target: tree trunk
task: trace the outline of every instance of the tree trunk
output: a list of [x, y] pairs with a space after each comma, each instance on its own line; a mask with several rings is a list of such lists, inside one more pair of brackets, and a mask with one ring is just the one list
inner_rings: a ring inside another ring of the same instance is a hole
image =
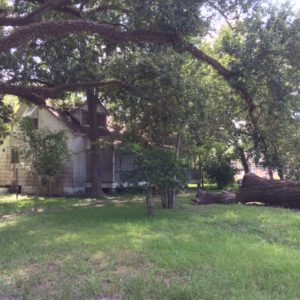
[[147, 212], [149, 216], [153, 216], [155, 213], [155, 211], [153, 199], [153, 190], [151, 186], [149, 187], [148, 188], [146, 199], [147, 207]]
[[166, 208], [171, 209], [175, 208], [176, 198], [176, 193], [174, 188], [169, 188], [168, 191], [168, 207]]
[[162, 207], [163, 209], [167, 209], [168, 207], [168, 190], [169, 189], [165, 188], [161, 191], [161, 197]]
[[261, 202], [269, 205], [280, 206], [290, 208], [300, 208], [300, 183], [288, 181], [282, 181], [270, 180], [263, 178], [261, 178], [253, 174], [249, 174], [244, 176], [241, 187], [237, 193], [237, 200], [242, 203], [253, 202]]
[[244, 151], [243, 148], [239, 147], [237, 148], [240, 159], [243, 166], [243, 167], [245, 174], [248, 174], [250, 171], [248, 162]]
[[239, 201], [237, 201], [235, 193], [233, 192], [222, 191], [221, 193], [215, 193], [207, 192], [202, 190], [198, 190], [196, 196], [195, 202], [198, 204], [214, 204], [218, 203], [227, 204], [236, 203]]
[[169, 208], [174, 209], [176, 207], [176, 203], [177, 199], [176, 190], [174, 187], [172, 190], [172, 206]]
[[284, 180], [284, 173], [282, 169], [283, 168], [278, 168], [277, 172], [278, 170], [278, 175], [280, 179], [280, 180]]
[[176, 190], [173, 188], [164, 188], [161, 194], [162, 208], [165, 209], [171, 209], [175, 208], [176, 204]]
[[41, 179], [39, 175], [36, 175], [36, 188], [35, 192], [34, 205], [34, 212], [37, 212], [38, 210], [38, 202], [41, 186]]
[[273, 171], [271, 168], [268, 168], [268, 172], [270, 179], [270, 180], [274, 180]]
[[97, 108], [98, 98], [95, 94], [93, 90], [87, 90], [86, 92], [88, 108], [89, 116], [89, 136], [91, 145], [90, 148], [90, 172], [91, 184], [90, 197], [95, 198], [103, 198], [104, 196], [101, 183], [100, 172], [101, 165], [100, 164], [100, 152], [99, 139], [97, 119]]
[[[176, 204], [176, 192], [175, 188], [168, 188], [168, 202], [167, 200], [168, 205], [167, 209], [171, 209], [175, 208]], [[176, 158], [178, 158], [180, 154], [181, 140], [181, 133], [179, 132], [177, 136], [176, 147]], [[174, 181], [176, 181], [176, 175], [174, 178]]]

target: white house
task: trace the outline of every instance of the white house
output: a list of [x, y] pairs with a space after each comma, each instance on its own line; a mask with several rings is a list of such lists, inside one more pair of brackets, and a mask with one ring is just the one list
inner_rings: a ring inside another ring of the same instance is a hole
[[[66, 134], [70, 158], [66, 165], [62, 176], [58, 178], [52, 193], [58, 195], [66, 195], [83, 194], [87, 192], [90, 186], [89, 173], [90, 160], [89, 159], [90, 143], [88, 131], [89, 127], [88, 111], [86, 103], [69, 111], [55, 109], [52, 107], [39, 107], [32, 105], [22, 104], [16, 115], [16, 119], [12, 125], [12, 132], [4, 141], [0, 148], [0, 187], [6, 187], [12, 190], [17, 186], [23, 194], [30, 194], [35, 193], [36, 188], [35, 177], [22, 167], [18, 154], [22, 146], [22, 141], [15, 134], [18, 130], [18, 121], [24, 117], [29, 117], [34, 119], [34, 123], [38, 129], [47, 129], [51, 131], [57, 131], [64, 130]], [[103, 188], [113, 190], [121, 184], [120, 174], [126, 170], [132, 170], [134, 158], [132, 154], [119, 150], [117, 144], [113, 142], [113, 133], [107, 128], [107, 121], [109, 113], [103, 105], [99, 104], [97, 110], [99, 136], [104, 139], [110, 139], [111, 142], [106, 144], [100, 151], [100, 159], [102, 163], [98, 166]]]

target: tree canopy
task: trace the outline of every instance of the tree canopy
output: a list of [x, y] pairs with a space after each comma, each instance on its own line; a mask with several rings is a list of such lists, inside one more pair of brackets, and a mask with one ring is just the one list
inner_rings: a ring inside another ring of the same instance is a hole
[[229, 19], [232, 15], [249, 14], [261, 1], [198, 1], [194, 0], [186, 1], [149, 1], [149, 3], [132, 1], [105, 1], [68, 1], [64, 0], [50, 1], [31, 1], [2, 1], [0, 24], [2, 26], [0, 44], [1, 63], [3, 71], [2, 81], [0, 85], [0, 92], [11, 94], [26, 98], [35, 103], [43, 104], [46, 97], [55, 98], [65, 91], [80, 89], [93, 86], [100, 86], [109, 84], [120, 85], [117, 81], [104, 81], [98, 78], [94, 81], [68, 81], [68, 77], [58, 85], [39, 78], [39, 70], [44, 67], [47, 73], [49, 65], [43, 63], [41, 52], [45, 54], [50, 44], [58, 47], [57, 58], [62, 54], [61, 45], [65, 45], [72, 39], [74, 48], [64, 59], [76, 58], [77, 49], [76, 45], [77, 39], [80, 35], [85, 34], [96, 39], [100, 47], [104, 44], [114, 48], [135, 45], [141, 47], [148, 47], [152, 45], [168, 45], [180, 52], [185, 51], [197, 59], [210, 65], [224, 78], [249, 102], [251, 97], [244, 87], [239, 85], [234, 79], [234, 74], [215, 59], [190, 42], [192, 38], [202, 39], [211, 28], [214, 10]]
[[[182, 151], [192, 153], [207, 141], [221, 141], [229, 147], [233, 147], [244, 158], [246, 152], [269, 168], [289, 172], [297, 156], [292, 153], [290, 163], [287, 157], [288, 141], [284, 138], [289, 134], [293, 140], [297, 139], [299, 108], [299, 14], [293, 12], [289, 5], [274, 6], [263, 0], [184, 0], [149, 0], [145, 1], [125, 0], [110, 1], [106, 0], [17, 0], [11, 1], [1, 0], [0, 5], [0, 93], [14, 95], [38, 105], [44, 105], [47, 98], [64, 98], [71, 92], [97, 88], [103, 98], [110, 105], [117, 120], [125, 123], [129, 133], [161, 146], [168, 145], [176, 148], [180, 139]], [[218, 33], [214, 30], [221, 28]]]

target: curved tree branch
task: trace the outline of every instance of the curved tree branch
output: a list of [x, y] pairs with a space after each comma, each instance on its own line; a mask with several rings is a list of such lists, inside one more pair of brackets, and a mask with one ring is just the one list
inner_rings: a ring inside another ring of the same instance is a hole
[[99, 34], [104, 38], [118, 42], [140, 42], [163, 43], [172, 43], [177, 36], [174, 34], [157, 32], [141, 31], [130, 31], [132, 32], [117, 29], [112, 25], [99, 23], [87, 20], [67, 20], [65, 21], [50, 21], [35, 23], [21, 27], [13, 31], [12, 33], [5, 37], [0, 39], [0, 52], [9, 52], [11, 49], [20, 47], [32, 40], [39, 38], [45, 38], [51, 36], [59, 38], [71, 34], [76, 34], [86, 32], [97, 34]]
[[182, 49], [183, 49], [188, 52], [198, 60], [202, 61], [212, 66], [224, 79], [228, 81], [234, 75], [220, 63], [217, 60], [210, 56], [205, 53], [192, 44], [183, 40], [178, 38], [178, 44], [181, 45]]
[[142, 42], [170, 44], [174, 46], [178, 45], [191, 54], [197, 59], [207, 63], [212, 66], [215, 70], [227, 80], [229, 80], [232, 76], [231, 72], [215, 59], [203, 52], [192, 44], [184, 41], [178, 34], [148, 31], [127, 31], [116, 28], [115, 25], [99, 23], [86, 20], [68, 20], [66, 21], [50, 21], [37, 23], [22, 27], [16, 30], [6, 37], [0, 39], [0, 52], [7, 52], [14, 48], [20, 47], [29, 41], [39, 38], [44, 38], [49, 36], [53, 36], [59, 38], [69, 34], [86, 32], [99, 34], [104, 38], [118, 42]]
[[233, 27], [225, 13], [213, 3], [209, 3], [209, 7], [210, 6], [220, 14], [224, 19], [227, 24], [230, 28], [231, 29], [233, 29]]
[[118, 80], [110, 80], [108, 81], [94, 81], [65, 84], [53, 87], [37, 86], [27, 86], [15, 85], [4, 83], [0, 83], [0, 94], [8, 94], [13, 95], [24, 98], [33, 103], [37, 105], [45, 105], [45, 100], [48, 98], [56, 98], [65, 92], [70, 91], [78, 91], [83, 90], [87, 88], [101, 87], [105, 88], [113, 86], [126, 90], [130, 89], [126, 84]]
[[106, 12], [112, 10], [113, 10], [128, 14], [130, 11], [129, 9], [123, 8], [118, 5], [101, 5], [93, 9], [89, 10], [86, 12], [85, 13], [86, 16], [89, 16], [94, 14], [98, 12]]
[[252, 96], [250, 94], [247, 89], [234, 79], [234, 74], [227, 69], [220, 63], [215, 59], [200, 50], [192, 44], [184, 41], [181, 42], [183, 49], [191, 54], [197, 59], [205, 62], [213, 67], [230, 85], [234, 89], [239, 92], [240, 96], [244, 99], [250, 119], [252, 124], [256, 130], [258, 125], [258, 120], [256, 114], [257, 109], [256, 105], [253, 100]]
[[69, 4], [67, 3], [71, 1], [69, 0], [59, 0], [53, 1], [55, 0], [50, 0], [45, 3], [41, 5], [37, 9], [30, 13], [26, 16], [22, 17], [0, 17], [0, 26], [23, 26], [28, 25], [37, 21], [38, 21], [41, 16], [48, 11], [52, 9], [55, 9], [64, 5]]
[[69, 34], [76, 34], [84, 32], [99, 34], [104, 38], [120, 43], [125, 42], [144, 42], [160, 44], [168, 44], [174, 46], [179, 47], [193, 55], [196, 59], [204, 62], [210, 65], [240, 94], [245, 101], [251, 121], [254, 127], [256, 127], [258, 123], [255, 115], [256, 107], [252, 97], [246, 88], [242, 85], [234, 78], [234, 74], [227, 69], [215, 59], [182, 38], [178, 35], [173, 33], [168, 33], [148, 31], [128, 31], [117, 28], [113, 25], [99, 23], [87, 20], [67, 20], [65, 21], [50, 21], [31, 24], [17, 29], [7, 36], [1, 39], [0, 40], [0, 52], [9, 52], [11, 49], [23, 46], [25, 43], [38, 38], [45, 38], [52, 36], [59, 38]]

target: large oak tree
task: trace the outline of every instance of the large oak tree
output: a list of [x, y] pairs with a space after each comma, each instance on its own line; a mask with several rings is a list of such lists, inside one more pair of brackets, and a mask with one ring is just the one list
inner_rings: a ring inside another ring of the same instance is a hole
[[[112, 76], [107, 70], [110, 65], [103, 61], [121, 57], [140, 49], [151, 51], [151, 47], [160, 48], [162, 53], [169, 51], [188, 54], [194, 62], [201, 62], [213, 69], [219, 81], [224, 80], [227, 89], [235, 92], [237, 99], [242, 99], [247, 121], [251, 128], [251, 132], [264, 148], [267, 144], [267, 139], [262, 129], [260, 101], [257, 100], [262, 96], [255, 87], [255, 82], [261, 78], [257, 74], [266, 67], [257, 68], [262, 60], [267, 65], [264, 55], [256, 56], [258, 47], [250, 43], [229, 44], [219, 48], [219, 53], [211, 54], [205, 51], [204, 42], [213, 28], [214, 21], [221, 17], [237, 35], [247, 33], [261, 25], [260, 32], [266, 27], [263, 19], [256, 18], [261, 1], [255, 0], [242, 1], [238, 0], [187, 0], [155, 0], [139, 1], [131, 0], [121, 1], [95, 0], [91, 1], [77, 0], [23, 0], [5, 1], [1, 2], [0, 19], [0, 64], [1, 68], [0, 93], [15, 95], [39, 105], [44, 105], [47, 98], [57, 98], [69, 91], [89, 90], [94, 88], [107, 89], [122, 89], [135, 96], [143, 97], [143, 90], [131, 85], [132, 81]], [[294, 17], [287, 32], [295, 37], [300, 22]], [[270, 47], [254, 30], [257, 43], [263, 47]], [[285, 48], [296, 56], [297, 52], [290, 39]], [[225, 53], [235, 58], [229, 64], [221, 58]], [[277, 28], [275, 19], [274, 24], [269, 26], [275, 37]], [[271, 76], [266, 85], [276, 83]], [[272, 56], [272, 49], [267, 54], [267, 58]], [[259, 21], [251, 24], [252, 19]], [[237, 20], [247, 20], [244, 23]], [[238, 53], [233, 51], [240, 48]], [[246, 24], [244, 27], [238, 24]]]
[[[44, 84], [28, 83], [24, 82], [23, 78], [16, 78], [15, 74], [16, 70], [24, 70], [30, 55], [36, 48], [42, 45], [46, 47], [49, 39], [59, 44], [67, 36], [75, 36], [81, 34], [93, 35], [106, 41], [118, 45], [130, 44], [134, 43], [147, 48], [147, 44], [168, 44], [178, 51], [185, 51], [191, 54], [195, 59], [203, 61], [211, 66], [235, 89], [242, 95], [249, 107], [250, 115], [253, 110], [252, 98], [242, 83], [236, 78], [235, 73], [226, 68], [215, 59], [190, 42], [191, 38], [202, 39], [210, 29], [212, 14], [213, 10], [228, 18], [232, 17], [234, 10], [234, 15], [251, 13], [251, 7], [255, 6], [260, 1], [224, 1], [199, 1], [194, 0], [186, 1], [140, 1], [75, 1], [68, 0], [47, 1], [21, 0], [8, 2], [2, 1], [0, 20], [1, 29], [0, 48], [2, 71], [2, 78], [0, 86], [0, 92], [26, 98], [35, 103], [43, 104], [46, 97], [58, 96], [69, 89], [78, 90], [91, 83], [83, 82], [69, 83], [65, 82], [57, 88], [48, 86]], [[27, 70], [32, 74], [25, 79], [37, 79], [32, 69]], [[92, 85], [97, 86], [104, 83], [94, 81]], [[21, 64], [18, 58], [24, 58]], [[30, 57], [34, 61], [35, 57]]]

